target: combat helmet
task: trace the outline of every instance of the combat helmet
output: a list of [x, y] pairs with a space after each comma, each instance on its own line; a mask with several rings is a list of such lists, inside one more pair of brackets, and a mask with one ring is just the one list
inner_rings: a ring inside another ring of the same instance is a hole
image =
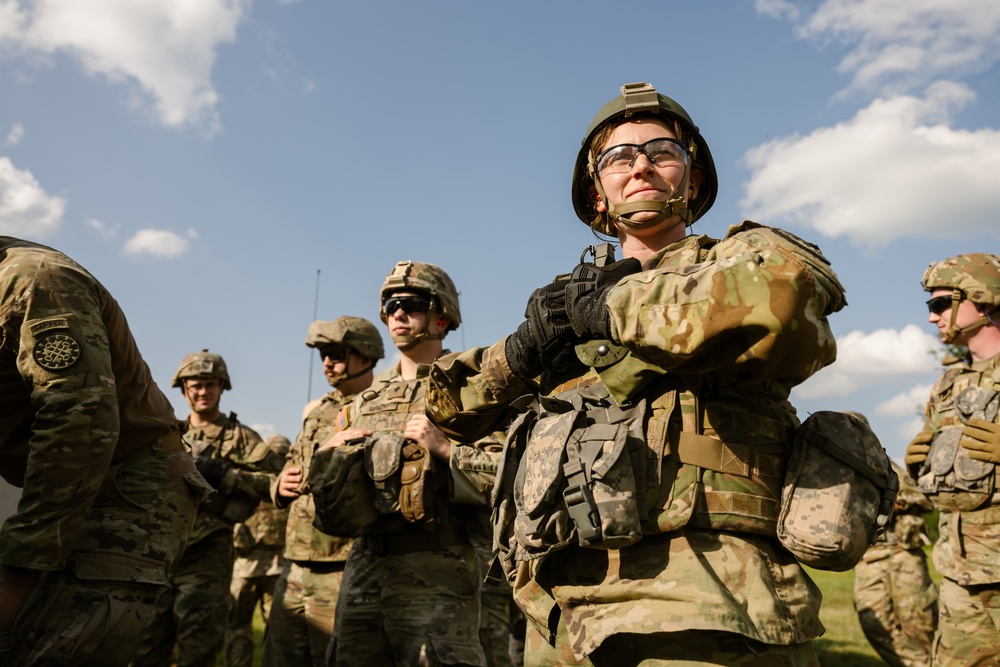
[[182, 387], [184, 379], [200, 377], [212, 377], [221, 380], [224, 390], [231, 390], [232, 387], [226, 364], [221, 356], [204, 349], [201, 351], [187, 355], [180, 364], [172, 380], [171, 387]]
[[379, 360], [385, 357], [383, 341], [375, 325], [363, 318], [350, 316], [342, 316], [332, 321], [315, 321], [309, 325], [305, 343], [310, 348], [320, 348], [330, 345], [343, 345], [349, 347], [362, 356], [372, 360]]
[[[948, 328], [942, 335], [942, 340], [947, 343], [951, 342], [958, 334], [976, 329], [991, 322], [990, 312], [1000, 306], [1000, 257], [991, 254], [979, 253], [969, 253], [951, 257], [929, 265], [922, 276], [921, 285], [924, 290], [929, 292], [943, 288], [952, 290], [951, 320]], [[957, 312], [957, 305], [964, 298], [974, 303], [990, 307], [979, 320], [960, 328], [956, 326]]]
[[[594, 116], [584, 138], [574, 166], [572, 189], [572, 198], [574, 209], [581, 220], [599, 233], [615, 236], [614, 220], [636, 229], [651, 226], [675, 215], [680, 215], [687, 225], [691, 225], [705, 214], [713, 205], [718, 191], [718, 176], [709, 147], [689, 115], [675, 100], [657, 92], [648, 82], [627, 83], [621, 87], [622, 95], [611, 100]], [[635, 116], [651, 114], [660, 116], [666, 121], [678, 121], [689, 141], [687, 148], [690, 157], [676, 195], [668, 202], [645, 201], [628, 203], [609, 211], [606, 215], [598, 217], [590, 192], [591, 185], [606, 202], [607, 198], [595, 173], [594, 161], [596, 156], [591, 154], [591, 142], [599, 131], [610, 123]], [[697, 167], [702, 176], [697, 199], [691, 202], [686, 201], [692, 167]], [[655, 211], [659, 214], [649, 221], [635, 222], [625, 216], [639, 211]]]
[[[383, 283], [380, 292], [380, 304], [394, 291], [412, 290], [429, 295], [434, 302], [432, 307], [450, 319], [448, 331], [457, 329], [461, 322], [458, 293], [452, 280], [444, 270], [433, 264], [405, 260], [397, 263]], [[381, 310], [380, 315], [383, 322], [387, 322], [387, 315]]]

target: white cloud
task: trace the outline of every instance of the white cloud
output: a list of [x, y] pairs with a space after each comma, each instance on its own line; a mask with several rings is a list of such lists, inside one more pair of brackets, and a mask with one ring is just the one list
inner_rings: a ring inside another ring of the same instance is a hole
[[923, 417], [915, 417], [912, 419], [907, 421], [899, 427], [897, 433], [904, 441], [908, 445], [912, 440], [923, 428]]
[[270, 436], [278, 433], [273, 423], [254, 423], [250, 424], [250, 428], [257, 432], [261, 437], [265, 439]]
[[108, 239], [113, 238], [117, 234], [119, 227], [118, 225], [112, 226], [98, 219], [88, 219], [85, 224], [89, 227], [97, 232], [103, 237]]
[[761, 13], [795, 22], [799, 36], [823, 42], [837, 42], [848, 45], [851, 49], [839, 64], [838, 70], [852, 77], [852, 88], [872, 90], [884, 86], [897, 90], [906, 90], [941, 77], [963, 76], [987, 70], [1000, 58], [1000, 3], [978, 0], [825, 0], [810, 17], [788, 9], [788, 3], [777, 0], [758, 1], [757, 8]]
[[17, 169], [8, 157], [0, 157], [0, 233], [37, 238], [44, 238], [52, 235], [59, 229], [65, 208], [65, 199], [47, 194], [30, 171]]
[[838, 353], [836, 362], [815, 375], [795, 389], [797, 397], [808, 400], [833, 396], [846, 396], [864, 386], [889, 382], [910, 376], [932, 373], [939, 365], [933, 353], [940, 348], [939, 339], [912, 323], [901, 330], [882, 329], [871, 332], [854, 331], [837, 339]]
[[0, 0], [0, 44], [31, 54], [65, 53], [77, 58], [89, 75], [100, 75], [115, 83], [131, 83], [134, 105], [150, 112], [160, 123], [173, 128], [192, 126], [210, 134], [218, 130], [217, 102], [219, 98], [210, 79], [218, 45], [234, 41], [237, 24], [249, 6], [249, 0], [39, 0], [29, 3], [18, 0]]
[[154, 256], [172, 258], [185, 253], [189, 248], [189, 241], [182, 236], [170, 231], [151, 229], [144, 229], [139, 231], [126, 242], [124, 252], [129, 255], [141, 255], [145, 254]]
[[953, 129], [946, 124], [951, 114], [975, 98], [966, 85], [939, 81], [928, 88], [924, 98], [901, 96], [876, 100], [848, 121], [804, 135], [772, 141], [749, 150], [742, 159], [751, 172], [742, 206], [748, 209], [748, 218], [808, 226], [829, 237], [847, 235], [854, 244], [879, 246], [906, 235], [946, 238], [985, 233], [997, 233], [996, 212], [1000, 207], [1000, 188], [996, 188], [996, 174], [1000, 173], [1000, 131], [988, 128], [973, 131]]
[[890, 399], [879, 404], [875, 409], [875, 414], [887, 416], [913, 416], [922, 414], [931, 392], [932, 384], [921, 384], [913, 387], [904, 393], [898, 394]]
[[6, 145], [11, 146], [19, 144], [25, 135], [25, 127], [20, 123], [15, 123], [11, 128], [6, 137]]

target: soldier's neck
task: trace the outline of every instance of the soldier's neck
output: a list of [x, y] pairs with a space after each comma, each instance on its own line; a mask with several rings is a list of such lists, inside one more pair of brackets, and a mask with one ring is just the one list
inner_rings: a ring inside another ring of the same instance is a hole
[[189, 414], [188, 420], [192, 427], [203, 427], [213, 423], [214, 421], [218, 420], [222, 413], [217, 407], [213, 413], [200, 413], [193, 411]]

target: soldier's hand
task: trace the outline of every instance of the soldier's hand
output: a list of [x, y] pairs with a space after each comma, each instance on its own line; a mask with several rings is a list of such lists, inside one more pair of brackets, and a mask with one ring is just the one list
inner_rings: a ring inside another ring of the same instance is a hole
[[349, 442], [357, 440], [361, 440], [372, 435], [372, 431], [367, 429], [351, 428], [347, 428], [334, 434], [327, 441], [317, 448], [317, 452], [335, 447], [343, 446]]
[[21, 610], [25, 601], [35, 585], [39, 573], [29, 569], [11, 567], [0, 563], [0, 632], [10, 626], [16, 618]]
[[231, 468], [231, 464], [224, 460], [219, 458], [199, 456], [195, 458], [195, 464], [198, 471], [212, 487], [218, 490], [227, 473]]
[[930, 444], [934, 436], [934, 431], [924, 430], [919, 433], [908, 446], [906, 452], [904, 460], [908, 472], [913, 479], [917, 479], [918, 473], [921, 465], [926, 461], [928, 453], [930, 449]]
[[404, 427], [403, 436], [420, 444], [434, 457], [446, 461], [450, 461], [452, 444], [440, 429], [435, 426], [425, 414], [417, 413], [410, 417]]
[[1000, 425], [980, 419], [972, 418], [962, 430], [961, 446], [967, 450], [970, 458], [980, 461], [996, 463], [1000, 463]]
[[574, 332], [582, 339], [611, 339], [610, 313], [607, 307], [608, 294], [617, 284], [624, 277], [641, 271], [641, 264], [636, 258], [626, 258], [600, 268], [593, 264], [580, 264], [574, 269], [571, 280], [567, 286], [565, 299], [568, 318]]
[[565, 290], [568, 283], [568, 278], [558, 278], [550, 284], [534, 291], [527, 302], [525, 312], [525, 320], [507, 339], [505, 345], [505, 354], [508, 364], [515, 375], [524, 378], [531, 378], [541, 374], [556, 358], [568, 343], [574, 342], [575, 338], [566, 313]]
[[300, 487], [303, 479], [302, 469], [297, 466], [288, 466], [282, 470], [278, 479], [277, 492], [279, 496], [292, 500], [301, 495]]

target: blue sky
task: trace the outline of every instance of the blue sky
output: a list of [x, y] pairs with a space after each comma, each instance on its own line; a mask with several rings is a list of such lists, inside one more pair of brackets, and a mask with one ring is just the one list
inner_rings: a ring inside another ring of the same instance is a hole
[[783, 227], [820, 245], [847, 288], [848, 307], [830, 319], [839, 343], [839, 360], [794, 391], [801, 416], [820, 409], [851, 409], [867, 414], [890, 455], [900, 458], [919, 427], [918, 414], [938, 373], [938, 345], [918, 281], [927, 263], [966, 251], [1000, 251], [1000, 3], [983, 0], [871, 0], [684, 2], [548, 2], [245, 0], [0, 0], [0, 232], [50, 244], [87, 266], [120, 300], [147, 361], [182, 417], [188, 409], [169, 381], [183, 355], [207, 347], [226, 358], [235, 386], [222, 403], [265, 435], [276, 432], [295, 438], [303, 405], [328, 390], [318, 364], [303, 342], [310, 321], [350, 314], [378, 321], [378, 286], [398, 259], [434, 262], [450, 273], [461, 292], [463, 325], [445, 341], [452, 350], [491, 344], [516, 328], [531, 290], [572, 267], [593, 238], [572, 212], [569, 187], [573, 160], [591, 116], [627, 82], [647, 81], [685, 106], [710, 144], [722, 182], [716, 206], [693, 229], [717, 237], [745, 218]]

